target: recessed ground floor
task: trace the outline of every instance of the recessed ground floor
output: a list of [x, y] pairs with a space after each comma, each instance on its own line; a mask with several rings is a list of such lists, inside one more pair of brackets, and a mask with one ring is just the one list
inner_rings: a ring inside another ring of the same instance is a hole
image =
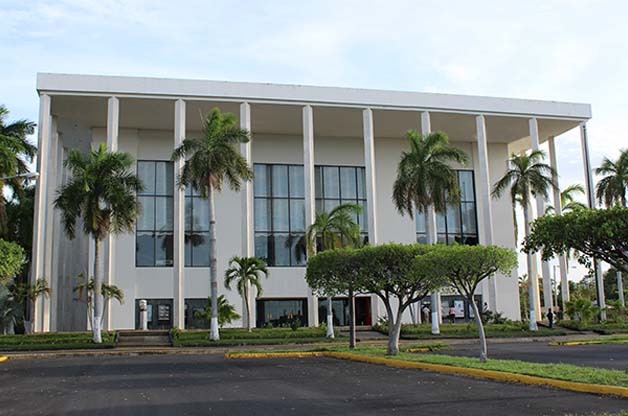
[[432, 414], [461, 415], [554, 415], [603, 413], [625, 410], [628, 405], [626, 400], [541, 387], [513, 384], [326, 358], [281, 358], [229, 360], [217, 355], [193, 355], [51, 358], [36, 360], [11, 360], [0, 364], [0, 414], [5, 415], [145, 415], [184, 415], [228, 414], [232, 416], [245, 415], [302, 415], [309, 414], [332, 415]]
[[[260, 298], [255, 300], [255, 327], [288, 327], [294, 323], [298, 326], [310, 326], [314, 324], [309, 321], [310, 314], [307, 297], [295, 297], [291, 298]], [[174, 300], [170, 298], [147, 299], [147, 309], [148, 329], [170, 329], [173, 325], [173, 306]], [[441, 313], [445, 321], [464, 322], [474, 319], [473, 311], [468, 301], [457, 295], [442, 295], [441, 300]], [[186, 298], [184, 307], [185, 329], [209, 329], [209, 321], [202, 316], [209, 306], [209, 298]], [[355, 303], [356, 326], [374, 326], [372, 308], [373, 297], [366, 295], [356, 296]], [[333, 297], [332, 302], [332, 307], [334, 326], [348, 326], [350, 312], [349, 301], [347, 297]], [[430, 320], [431, 299], [427, 296], [421, 302], [414, 304], [408, 318], [408, 322], [426, 322]], [[320, 323], [326, 321], [328, 303], [326, 298], [318, 298], [316, 306]], [[135, 329], [140, 329], [140, 310], [139, 305], [140, 299], [135, 299]], [[482, 296], [476, 296], [476, 302], [479, 310], [482, 310]]]

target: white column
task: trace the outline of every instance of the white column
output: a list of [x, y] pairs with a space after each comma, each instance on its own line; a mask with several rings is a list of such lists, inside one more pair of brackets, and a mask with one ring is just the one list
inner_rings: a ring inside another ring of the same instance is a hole
[[[369, 244], [374, 245], [378, 245], [377, 218], [376, 183], [374, 133], [373, 112], [369, 107], [363, 110], [363, 136], [364, 144], [365, 182], [365, 187], [367, 199], [367, 213], [368, 234]], [[379, 298], [375, 295], [371, 295], [371, 307], [372, 323], [375, 324], [379, 317]]]
[[[593, 209], [596, 207], [595, 192], [592, 169], [590, 162], [590, 156], [588, 142], [586, 122], [580, 122], [581, 144], [585, 177], [586, 192], [589, 208]], [[604, 321], [606, 319], [605, 304], [605, 296], [603, 282], [603, 275], [600, 261], [594, 259], [594, 269], [595, 275], [598, 305], [602, 310], [601, 317]]]
[[[476, 131], [478, 151], [478, 164], [477, 171], [479, 175], [477, 183], [478, 194], [477, 199], [480, 203], [481, 211], [482, 225], [479, 231], [480, 237], [480, 242], [485, 245], [493, 245], [493, 220], [491, 202], [491, 184], [489, 171], [488, 152], [486, 129], [486, 124], [484, 115], [476, 115]], [[497, 312], [497, 290], [495, 277], [488, 278], [489, 306], [491, 311]]]
[[[302, 110], [303, 122], [303, 153], [304, 175], [305, 216], [305, 226], [307, 230], [315, 222], [315, 195], [314, 172], [314, 133], [313, 110], [310, 105], [305, 105]], [[310, 326], [318, 326], [319, 319], [318, 314], [318, 299], [310, 288], [308, 296], [308, 320]]]
[[[550, 137], [548, 141], [549, 148], [550, 166], [554, 169], [555, 173], [553, 177], [556, 187], [553, 191], [553, 198], [555, 211], [556, 215], [562, 215], [562, 211], [560, 190], [558, 178], [558, 171], [557, 162], [555, 141], [554, 137]], [[568, 280], [567, 260], [564, 255], [560, 255], [558, 258], [560, 272], [561, 288], [561, 295], [563, 302], [563, 306], [562, 310], [564, 313], [564, 303], [570, 300]]]
[[[117, 97], [111, 97], [108, 99], [107, 114], [107, 126], [106, 130], [107, 136], [107, 150], [111, 152], [118, 152], [119, 122], [119, 101]], [[110, 234], [107, 240], [107, 262], [106, 266], [107, 274], [105, 277], [104, 283], [108, 285], [114, 284], [115, 280], [115, 271], [116, 263], [115, 259], [116, 239], [116, 235]], [[112, 330], [111, 313], [111, 308], [113, 304], [111, 300], [107, 300], [105, 305], [104, 330]]]
[[[58, 136], [56, 119], [51, 116], [51, 127], [50, 142], [48, 148], [48, 161], [47, 168], [48, 172], [46, 182], [46, 195], [45, 199], [46, 211], [45, 229], [44, 264], [44, 268], [43, 277], [47, 280], [49, 288], [53, 288], [53, 249], [54, 251], [53, 238], [54, 201], [56, 190], [56, 164]], [[51, 321], [53, 313], [52, 308], [52, 298], [41, 296], [40, 301], [42, 316], [42, 332], [49, 332], [51, 328]]]
[[[185, 326], [185, 301], [184, 297], [185, 261], [185, 191], [177, 185], [184, 163], [183, 159], [177, 159], [174, 163], [175, 184], [173, 209], [174, 213], [173, 246], [173, 324], [183, 330]], [[175, 100], [174, 111], [174, 148], [179, 147], [185, 138], [186, 130], [186, 103], [181, 99]]]
[[[436, 291], [431, 294], [431, 303], [430, 307], [431, 311], [432, 327], [432, 334], [440, 334], [439, 325], [442, 321], [441, 298], [439, 291]], [[433, 205], [430, 205], [425, 213], [427, 241], [428, 244], [437, 244], [437, 236], [436, 213]], [[429, 112], [425, 111], [421, 113], [421, 132], [423, 136], [429, 135], [431, 132], [431, 121]]]
[[[542, 261], [542, 273], [544, 292], [544, 312], [547, 313], [547, 309], [553, 306], [552, 290], [550, 268], [548, 261]], [[529, 126], [532, 148], [534, 150], [540, 150], [538, 125], [536, 117], [529, 119]], [[536, 195], [537, 218], [545, 214], [545, 201], [542, 195]], [[537, 315], [537, 319], [540, 319], [541, 315]]]
[[[37, 169], [39, 176], [36, 183], [35, 198], [33, 232], [32, 263], [32, 267], [30, 281], [34, 284], [37, 279], [44, 277], [45, 248], [46, 224], [46, 196], [48, 169], [50, 139], [51, 133], [51, 97], [45, 93], [40, 96], [40, 102], [38, 132], [38, 154]], [[41, 300], [36, 302], [33, 308], [30, 312], [31, 324], [35, 332], [43, 331], [43, 323], [44, 319], [39, 310], [44, 309], [40, 306]]]
[[[242, 207], [242, 256], [247, 257], [251, 257], [255, 255], [254, 242], [254, 224], [253, 209], [254, 205], [253, 194], [253, 183], [250, 181], [245, 181], [242, 185], [241, 201]], [[249, 102], [244, 102], [240, 104], [240, 128], [251, 132], [251, 110]], [[256, 311], [254, 307], [254, 291], [247, 284], [248, 299], [248, 303], [250, 314], [251, 326], [255, 328], [255, 315]], [[248, 165], [253, 169], [252, 152], [252, 144], [250, 140], [249, 142], [241, 144], [240, 150], [242, 155], [246, 160]], [[246, 300], [242, 299], [243, 312], [247, 309]], [[245, 313], [242, 313], [244, 326], [248, 325]]]

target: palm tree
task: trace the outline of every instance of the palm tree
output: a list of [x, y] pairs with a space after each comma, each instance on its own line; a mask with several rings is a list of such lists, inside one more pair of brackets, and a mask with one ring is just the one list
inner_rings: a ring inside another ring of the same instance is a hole
[[604, 203], [608, 208], [616, 204], [623, 206], [627, 206], [628, 179], [628, 149], [622, 149], [619, 157], [615, 162], [605, 157], [600, 167], [595, 169], [596, 175], [605, 175], [598, 183], [596, 187], [596, 196], [600, 203]]
[[191, 186], [199, 192], [202, 197], [208, 199], [209, 227], [209, 243], [210, 277], [212, 308], [212, 315], [210, 325], [210, 340], [219, 340], [218, 307], [218, 289], [216, 247], [216, 220], [214, 196], [216, 191], [221, 192], [225, 178], [233, 191], [240, 191], [242, 180], [249, 181], [255, 175], [246, 160], [239, 152], [236, 146], [249, 141], [250, 135], [248, 131], [237, 127], [234, 115], [230, 113], [223, 113], [215, 107], [203, 120], [203, 136], [198, 138], [186, 138], [180, 146], [173, 153], [172, 160], [185, 160], [184, 165], [178, 180], [179, 187]]
[[[228, 302], [224, 295], [220, 295], [217, 300], [216, 304], [218, 307], [218, 314], [217, 319], [218, 325], [222, 328], [224, 324], [228, 324], [235, 320], [240, 319], [241, 316], [236, 312], [235, 307]], [[213, 303], [209, 297], [207, 303], [204, 309], [194, 311], [194, 318], [200, 320], [210, 321], [213, 316]]]
[[[306, 243], [308, 254], [311, 256], [320, 251], [345, 247], [358, 247], [360, 244], [360, 229], [354, 218], [361, 212], [361, 205], [347, 203], [336, 206], [329, 212], [321, 212], [317, 214], [314, 222], [308, 229], [306, 235]], [[332, 297], [330, 294], [327, 298], [327, 331], [326, 336], [334, 339], [332, 301]], [[350, 325], [353, 329], [353, 314], [350, 310]], [[353, 298], [349, 299], [351, 309], [353, 302]]]
[[[520, 203], [523, 208], [526, 238], [530, 233], [530, 209], [531, 196], [547, 198], [550, 189], [557, 187], [553, 179], [556, 175], [554, 169], [544, 162], [545, 154], [542, 150], [533, 150], [530, 154], [512, 155], [509, 161], [509, 168], [501, 179], [493, 185], [492, 198], [499, 198], [509, 189], [513, 206]], [[529, 293], [530, 313], [530, 330], [534, 331], [538, 330], [535, 313], [536, 295], [534, 288], [530, 287]], [[527, 253], [527, 275], [532, 277], [532, 255]]]
[[[79, 274], [77, 278], [79, 282], [74, 288], [73, 291], [77, 293], [78, 301], [84, 301], [87, 305], [89, 318], [92, 329], [94, 325], [94, 315], [93, 311], [94, 291], [95, 283], [94, 279], [87, 279], [86, 274]], [[101, 290], [104, 301], [104, 305], [102, 317], [100, 322], [101, 328], [103, 324], [105, 313], [109, 298], [110, 299], [114, 299], [118, 301], [118, 303], [122, 304], [124, 299], [124, 293], [117, 285], [108, 285], [102, 282]]]
[[[423, 136], [413, 129], [405, 134], [410, 146], [410, 150], [402, 153], [397, 170], [397, 176], [393, 186], [393, 200], [398, 211], [403, 215], [408, 214], [412, 219], [416, 209], [421, 213], [440, 212], [445, 212], [447, 202], [456, 203], [460, 196], [457, 173], [449, 164], [453, 162], [466, 164], [469, 156], [463, 151], [449, 144], [449, 140], [446, 134], [442, 132], [434, 132]], [[438, 316], [436, 308], [438, 295], [432, 294], [432, 333], [439, 334], [439, 319], [434, 319], [434, 316]], [[430, 243], [435, 240], [435, 235], [431, 235], [427, 237]], [[428, 226], [428, 232], [434, 233], [437, 231]]]
[[[597, 175], [605, 175], [598, 183], [596, 189], [596, 196], [600, 203], [604, 202], [607, 207], [615, 205], [627, 206], [628, 178], [628, 149], [621, 149], [619, 158], [614, 162], [607, 158], [604, 158], [600, 167], [594, 170]], [[617, 275], [618, 293], [623, 293], [622, 271], [618, 268]], [[624, 297], [620, 295], [621, 306], [625, 305]]]
[[102, 290], [104, 267], [101, 251], [101, 243], [110, 233], [131, 232], [139, 213], [136, 192], [142, 189], [142, 183], [131, 170], [134, 162], [130, 154], [119, 152], [107, 152], [104, 142], [96, 149], [84, 155], [73, 149], [64, 163], [72, 175], [70, 181], [59, 189], [54, 205], [61, 211], [62, 223], [69, 238], [74, 238], [77, 219], [81, 219], [84, 233], [93, 239], [95, 251], [94, 266], [94, 314], [93, 337], [94, 343], [101, 343], [101, 322], [103, 314], [103, 301]]
[[4, 194], [2, 191], [5, 185], [9, 187], [13, 194], [20, 196], [22, 193], [22, 187], [25, 179], [19, 175], [23, 175], [29, 172], [29, 163], [31, 163], [37, 152], [37, 148], [27, 140], [27, 136], [33, 134], [36, 123], [26, 120], [18, 120], [11, 123], [7, 123], [7, 118], [9, 114], [9, 110], [4, 106], [0, 104], [0, 178], [13, 177], [9, 179], [0, 179], [0, 237], [7, 237], [7, 221], [5, 207], [6, 202]]
[[[43, 278], [38, 278], [34, 284], [28, 283], [19, 283], [11, 285], [9, 289], [16, 303], [20, 305], [27, 304], [31, 312], [31, 317], [34, 310], [34, 306], [38, 298], [42, 296], [49, 297], [52, 292], [52, 288], [49, 288], [47, 280]], [[27, 325], [26, 331], [32, 334], [34, 325], [33, 326], [34, 318], [32, 316], [30, 325]]]
[[257, 290], [257, 297], [259, 297], [263, 292], [260, 276], [262, 273], [267, 279], [269, 273], [266, 264], [262, 259], [255, 257], [242, 257], [234, 256], [230, 261], [230, 266], [225, 272], [225, 287], [230, 290], [231, 284], [235, 282], [237, 290], [244, 300], [246, 310], [247, 330], [251, 333], [251, 319], [249, 297], [249, 288], [254, 286]]
[[[586, 208], [585, 204], [576, 200], [576, 195], [585, 195], [585, 190], [583, 184], [573, 184], [564, 189], [560, 194], [561, 212], [564, 213], [571, 212], [580, 209]], [[554, 213], [555, 209], [552, 205], [548, 205], [544, 213]]]

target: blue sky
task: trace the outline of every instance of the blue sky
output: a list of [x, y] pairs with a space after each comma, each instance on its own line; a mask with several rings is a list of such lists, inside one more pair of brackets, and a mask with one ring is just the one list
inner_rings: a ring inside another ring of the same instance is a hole
[[[34, 81], [37, 72], [55, 72], [152, 76], [288, 83], [501, 96], [592, 103], [593, 118], [589, 125], [592, 165], [597, 166], [603, 156], [617, 157], [620, 148], [628, 148], [628, 137], [623, 126], [628, 110], [627, 2], [574, 0], [538, 1], [313, 1], [137, 1], [89, 0], [15, 1], [0, 0], [0, 55], [5, 57], [0, 68], [0, 102], [8, 106], [14, 117], [36, 119], [38, 104]], [[558, 160], [562, 186], [584, 181], [577, 130], [557, 138]]]

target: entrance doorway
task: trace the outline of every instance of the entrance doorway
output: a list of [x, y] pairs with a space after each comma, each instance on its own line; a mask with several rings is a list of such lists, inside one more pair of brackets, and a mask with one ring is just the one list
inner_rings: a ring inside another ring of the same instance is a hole
[[[173, 322], [172, 314], [173, 310], [173, 299], [143, 299], [147, 301], [147, 312], [148, 330], [163, 330], [172, 328]], [[140, 318], [139, 303], [140, 299], [135, 299], [135, 328], [140, 330]]]

